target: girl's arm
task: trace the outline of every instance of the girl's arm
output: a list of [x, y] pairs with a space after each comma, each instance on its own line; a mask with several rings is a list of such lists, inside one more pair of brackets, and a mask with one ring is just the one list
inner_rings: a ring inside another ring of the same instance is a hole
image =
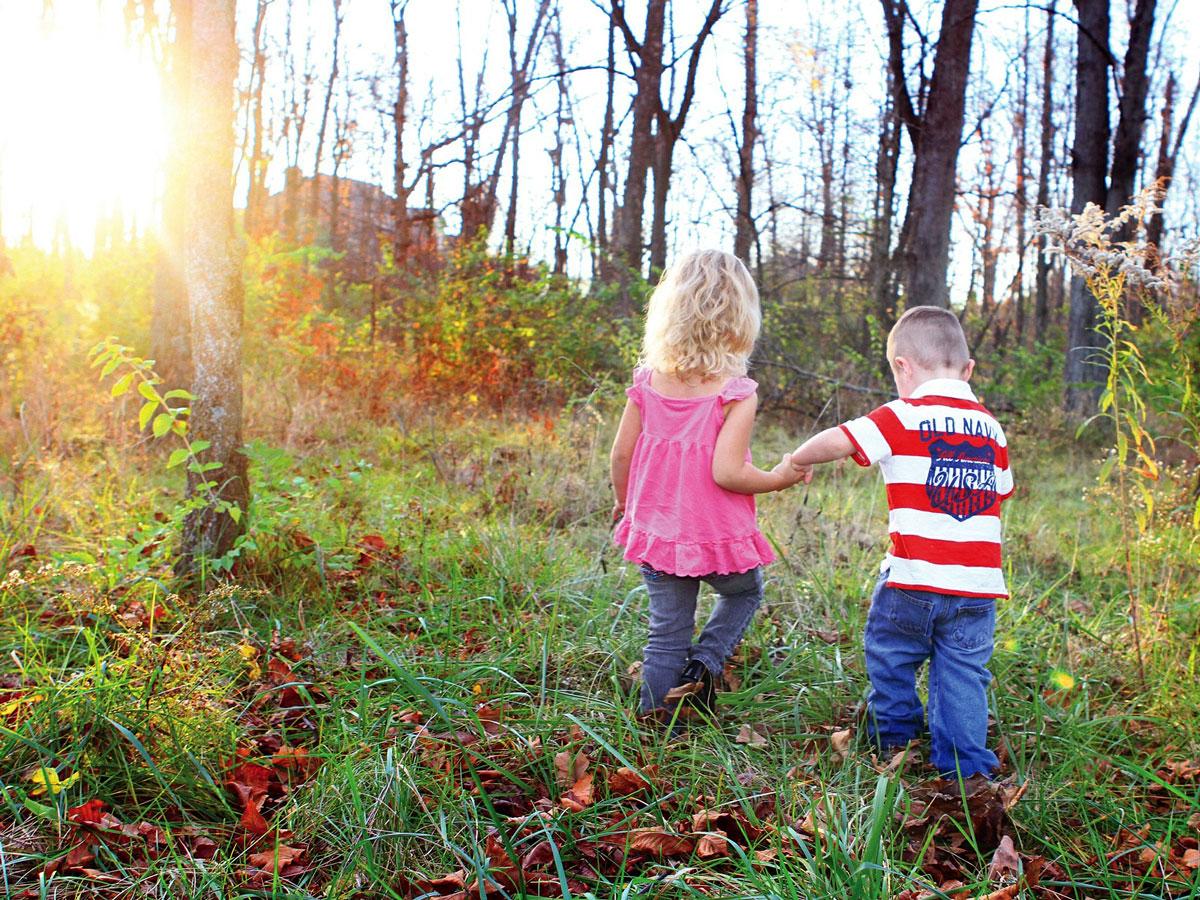
[[613, 520], [617, 520], [624, 514], [630, 466], [634, 449], [641, 430], [640, 408], [631, 400], [627, 401], [610, 454], [610, 474], [615, 496]]
[[842, 428], [835, 426], [822, 431], [802, 444], [790, 456], [792, 466], [796, 468], [807, 467], [811, 469], [811, 465], [844, 459], [853, 455], [856, 448]]
[[787, 456], [770, 472], [762, 471], [746, 460], [757, 404], [757, 395], [753, 394], [744, 399], [727, 404], [724, 422], [718, 435], [713, 460], [712, 478], [720, 487], [736, 493], [753, 494], [782, 490], [802, 480], [811, 480], [811, 466], [806, 470], [793, 467]]

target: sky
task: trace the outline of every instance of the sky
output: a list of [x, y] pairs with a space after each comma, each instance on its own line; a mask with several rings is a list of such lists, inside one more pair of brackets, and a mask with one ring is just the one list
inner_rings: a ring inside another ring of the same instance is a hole
[[[76, 245], [89, 248], [97, 219], [119, 208], [128, 227], [153, 227], [161, 184], [163, 115], [153, 48], [128, 34], [121, 0], [0, 0], [0, 80], [11, 88], [0, 93], [0, 227], [10, 243], [27, 234], [46, 247], [65, 230]], [[790, 204], [780, 218], [784, 238], [798, 244], [814, 226], [813, 210], [801, 208], [816, 184], [811, 106], [833, 78], [848, 77], [853, 85], [845, 112], [851, 137], [852, 192], [861, 204], [869, 194], [885, 56], [881, 17], [875, 1], [764, 3], [760, 11], [760, 117], [773, 163], [772, 182], [777, 198]], [[669, 236], [673, 250], [698, 244], [728, 246], [732, 236], [729, 109], [740, 115], [742, 3], [733, 0], [702, 54], [696, 102], [676, 154]], [[428, 113], [425, 129], [406, 136], [412, 147], [457, 128], [459, 44], [468, 83], [482, 67], [487, 98], [499, 97], [507, 87], [507, 25], [499, 0], [410, 0], [407, 19], [412, 60], [413, 121]], [[343, 83], [353, 93], [352, 114], [358, 125], [348, 175], [386, 185], [390, 182], [392, 140], [387, 116], [391, 90], [392, 25], [387, 0], [344, 0]], [[1010, 159], [1013, 145], [1011, 107], [1020, 77], [1015, 61], [1023, 33], [1024, 3], [985, 1], [980, 4], [968, 120], [984, 122], [982, 133], [969, 128], [959, 166], [960, 182], [972, 183], [986, 137], [998, 161]], [[579, 139], [568, 144], [567, 215], [580, 231], [595, 208], [594, 163], [605, 90], [605, 59], [605, 16], [592, 0], [560, 0], [566, 55], [573, 72], [568, 82]], [[301, 167], [311, 169], [315, 126], [330, 58], [332, 0], [272, 0], [267, 19], [269, 103], [278, 114], [283, 104], [283, 41], [290, 11], [294, 66], [317, 76]], [[523, 119], [518, 237], [537, 258], [550, 256], [550, 161], [556, 83], [541, 80]], [[1177, 60], [1188, 91], [1199, 73], [1200, 0], [1160, 0], [1160, 19], [1170, 16], [1162, 58]], [[451, 231], [457, 230], [455, 203], [463, 190], [459, 146], [440, 152], [434, 195]], [[1175, 222], [1196, 224], [1196, 122], [1173, 197]], [[962, 204], [955, 225], [953, 275], [955, 290], [965, 292], [973, 268], [968, 204]], [[708, 6], [707, 0], [675, 0], [673, 21], [683, 49]], [[941, 3], [915, 0], [914, 13], [926, 34], [936, 37]], [[618, 116], [630, 97], [629, 65], [618, 40]], [[239, 32], [246, 60], [256, 2], [239, 0]], [[521, 41], [532, 18], [536, 0], [517, 0]], [[629, 20], [639, 34], [644, 20], [644, 2], [629, 0]], [[1123, 45], [1122, 0], [1114, 0], [1114, 44]], [[586, 248], [575, 241], [571, 269], [586, 275]], [[1069, 19], [1057, 19], [1065, 53], [1073, 37]], [[282, 151], [271, 166], [271, 186], [282, 184]], [[1044, 14], [1034, 9], [1032, 41], [1041, 41]], [[837, 72], [838, 47], [849, 48], [849, 72]], [[484, 145], [494, 146], [498, 122], [485, 134]], [[1063, 120], [1057, 140], [1069, 142], [1069, 123]], [[760, 206], [769, 188], [764, 177], [757, 187]], [[1156, 112], [1151, 118], [1147, 141], [1156, 140]], [[911, 161], [906, 147], [900, 176], [904, 179]], [[1057, 0], [1062, 12], [1071, 14], [1069, 0]], [[1070, 60], [1061, 58], [1060, 87]], [[548, 51], [541, 71], [552, 69]], [[507, 198], [507, 171], [500, 196]]]

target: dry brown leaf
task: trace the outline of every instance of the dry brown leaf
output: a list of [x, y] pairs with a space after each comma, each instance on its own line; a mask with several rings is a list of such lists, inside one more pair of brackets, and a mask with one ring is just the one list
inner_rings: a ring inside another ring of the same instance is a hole
[[836, 760], [843, 760], [847, 756], [852, 733], [851, 729], [845, 729], [833, 732], [830, 737], [830, 743]]
[[573, 755], [570, 751], [559, 751], [554, 758], [556, 777], [558, 785], [565, 789], [572, 787], [586, 773], [591, 761], [583, 751]]
[[759, 748], [768, 746], [769, 742], [767, 738], [753, 728], [748, 724], [743, 724], [740, 729], [738, 734], [735, 739], [736, 742], [750, 747]]
[[638, 829], [631, 833], [632, 837], [629, 845], [631, 850], [647, 852], [653, 855], [665, 857], [689, 855], [693, 850], [696, 842], [690, 837], [671, 833], [659, 828]]
[[1183, 854], [1181, 860], [1182, 865], [1189, 869], [1195, 869], [1200, 868], [1200, 849], [1191, 848], [1186, 850]]
[[682, 684], [668, 690], [665, 696], [664, 701], [675, 702], [698, 693], [704, 689], [704, 683], [699, 681]]
[[730, 855], [728, 841], [723, 835], [715, 833], [704, 833], [699, 836], [696, 845], [696, 854], [702, 859], [710, 859]]
[[628, 796], [650, 788], [649, 782], [635, 771], [627, 767], [620, 767], [608, 777], [608, 785], [611, 793], [621, 796]]
[[1004, 835], [996, 849], [988, 869], [988, 876], [991, 881], [1007, 881], [1016, 877], [1020, 870], [1020, 858], [1016, 851], [1010, 836]]
[[585, 773], [571, 788], [560, 800], [563, 807], [574, 812], [578, 812], [591, 805], [593, 801], [593, 774]]
[[276, 874], [281, 873], [284, 868], [302, 858], [305, 853], [304, 848], [293, 847], [281, 844], [269, 851], [252, 854], [248, 857], [249, 863], [257, 868], [269, 871]]

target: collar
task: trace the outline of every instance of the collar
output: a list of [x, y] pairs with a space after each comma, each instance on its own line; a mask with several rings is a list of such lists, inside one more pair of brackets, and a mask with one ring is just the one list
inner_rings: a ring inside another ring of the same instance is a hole
[[960, 379], [946, 378], [934, 378], [924, 382], [914, 390], [908, 399], [917, 399], [932, 396], [943, 397], [978, 402], [976, 397], [968, 382]]

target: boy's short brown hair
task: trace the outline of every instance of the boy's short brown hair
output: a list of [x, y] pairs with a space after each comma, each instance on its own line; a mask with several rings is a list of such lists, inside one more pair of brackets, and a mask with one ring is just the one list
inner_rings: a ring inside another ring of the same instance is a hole
[[948, 309], [934, 306], [916, 306], [908, 309], [893, 326], [887, 338], [887, 355], [889, 363], [899, 356], [907, 358], [925, 370], [932, 371], [947, 369], [961, 370], [969, 364], [970, 356], [964, 332], [956, 315]]

